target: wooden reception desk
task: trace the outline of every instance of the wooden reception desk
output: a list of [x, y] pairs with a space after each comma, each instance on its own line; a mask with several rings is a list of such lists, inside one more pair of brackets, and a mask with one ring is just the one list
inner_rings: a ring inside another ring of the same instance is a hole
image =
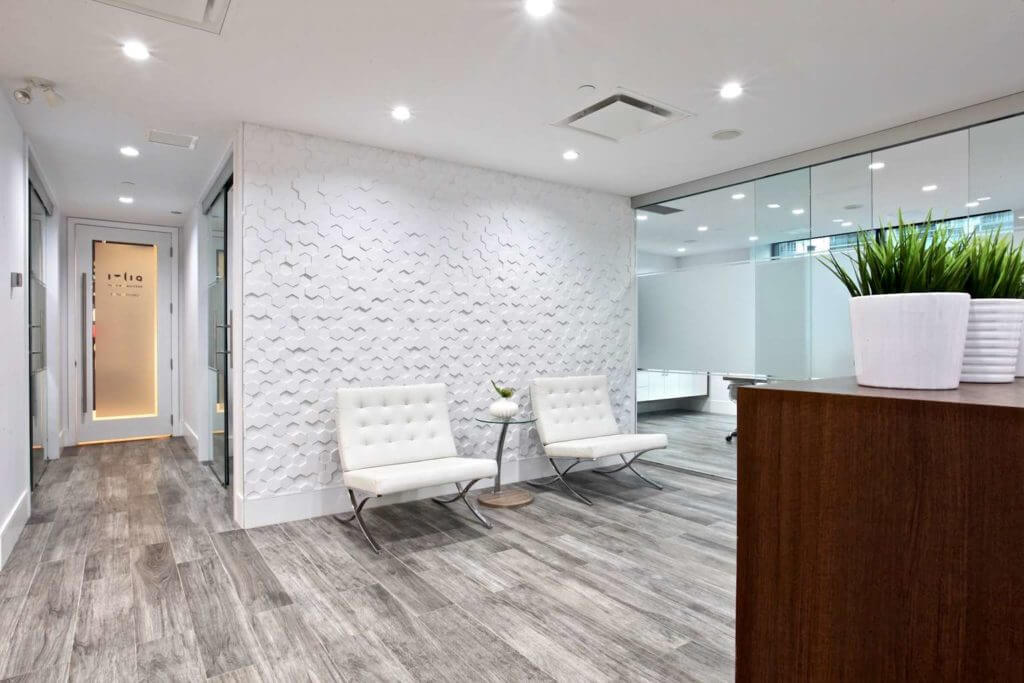
[[1002, 385], [962, 385], [959, 390], [934, 392], [870, 389], [846, 378], [740, 388], [739, 402], [737, 633], [737, 681], [1024, 681], [1024, 380]]

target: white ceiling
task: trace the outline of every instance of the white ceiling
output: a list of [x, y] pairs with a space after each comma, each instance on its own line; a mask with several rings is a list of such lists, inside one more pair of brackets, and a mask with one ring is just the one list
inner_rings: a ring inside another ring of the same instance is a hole
[[[88, 0], [4, 0], [0, 28], [0, 78], [8, 97], [23, 75], [52, 79], [68, 101], [52, 111], [38, 98], [30, 107], [12, 103], [67, 214], [173, 224], [181, 220], [168, 212], [189, 208], [223, 156], [238, 122], [245, 120], [372, 144], [619, 193], [633, 195], [888, 127], [1022, 90], [1024, 1], [1016, 0], [865, 0], [858, 2], [700, 0], [557, 0], [557, 11], [540, 22], [523, 13], [521, 0], [376, 0], [372, 2], [233, 0], [219, 36]], [[622, 88], [693, 113], [693, 117], [618, 143], [549, 125]], [[194, 152], [159, 147], [143, 142], [149, 127], [200, 136]], [[128, 62], [117, 48], [126, 39], [142, 40], [154, 56], [146, 63]], [[745, 83], [745, 95], [729, 102], [718, 97], [716, 88], [731, 78]], [[128, 208], [115, 203], [118, 182], [136, 182], [136, 203]], [[399, 125], [387, 114], [399, 102], [412, 107], [414, 119]], [[712, 142], [711, 132], [738, 127], [746, 133], [732, 142]], [[121, 159], [116, 148], [132, 143], [144, 152], [138, 160]], [[565, 148], [577, 148], [582, 158], [570, 164], [560, 157]], [[589, 96], [576, 91], [585, 82], [598, 86]]]

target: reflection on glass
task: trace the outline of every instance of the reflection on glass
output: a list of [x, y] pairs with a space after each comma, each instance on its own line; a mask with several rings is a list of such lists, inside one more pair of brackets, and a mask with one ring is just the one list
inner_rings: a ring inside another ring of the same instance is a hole
[[230, 323], [227, 310], [227, 281], [226, 234], [230, 188], [217, 198], [206, 217], [206, 253], [204, 270], [207, 282], [208, 330], [207, 376], [210, 431], [211, 467], [220, 481], [227, 486], [230, 476], [230, 437], [228, 383]]
[[885, 167], [872, 172], [872, 203], [876, 227], [896, 223], [900, 212], [907, 223], [923, 222], [929, 213], [937, 220], [962, 217], [969, 214], [968, 167], [969, 131], [959, 131], [872, 153], [872, 162], [884, 163]]
[[758, 202], [756, 232], [759, 238], [752, 248], [755, 264], [754, 282], [755, 298], [755, 374], [782, 379], [807, 379], [810, 374], [810, 258], [779, 258], [776, 244], [810, 239], [810, 179], [809, 168], [759, 179], [755, 184]]
[[46, 219], [45, 208], [30, 183], [29, 188], [29, 274], [28, 281], [30, 394], [30, 478], [32, 487], [38, 482], [45, 468], [47, 430], [46, 389], [47, 374], [46, 337], [46, 288], [43, 281], [43, 227]]
[[108, 419], [157, 415], [157, 249], [155, 245], [146, 245], [93, 241], [93, 393], [94, 419]]
[[988, 226], [996, 224], [1005, 232], [1016, 230], [1018, 239], [1024, 239], [1024, 200], [1024, 115], [971, 128], [968, 132], [970, 148], [969, 203], [977, 205], [969, 209], [971, 213], [985, 219]]

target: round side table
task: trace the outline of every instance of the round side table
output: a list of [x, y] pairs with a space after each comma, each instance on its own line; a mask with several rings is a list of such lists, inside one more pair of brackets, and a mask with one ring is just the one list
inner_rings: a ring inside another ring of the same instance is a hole
[[477, 500], [481, 505], [494, 508], [513, 508], [520, 507], [530, 504], [533, 500], [533, 495], [527, 491], [521, 489], [501, 490], [501, 470], [504, 444], [509, 425], [524, 425], [536, 422], [536, 417], [521, 416], [517, 415], [510, 418], [500, 418], [489, 415], [483, 415], [476, 418], [478, 422], [501, 425], [501, 431], [498, 441], [496, 457], [497, 471], [492, 492], [479, 495]]

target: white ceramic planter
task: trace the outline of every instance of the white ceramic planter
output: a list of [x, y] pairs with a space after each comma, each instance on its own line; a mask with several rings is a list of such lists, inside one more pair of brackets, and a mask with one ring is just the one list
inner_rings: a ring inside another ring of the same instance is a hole
[[1016, 377], [1024, 316], [1024, 299], [972, 299], [971, 304], [961, 378], [961, 382], [999, 383], [1012, 382]]
[[515, 400], [502, 398], [493, 402], [489, 407], [490, 414], [496, 417], [504, 419], [510, 418], [516, 415], [519, 411], [519, 407]]
[[878, 387], [914, 389], [951, 389], [957, 387], [960, 379], [971, 297], [965, 293], [910, 293], [853, 297], [850, 302], [851, 324], [857, 380], [859, 384]]

